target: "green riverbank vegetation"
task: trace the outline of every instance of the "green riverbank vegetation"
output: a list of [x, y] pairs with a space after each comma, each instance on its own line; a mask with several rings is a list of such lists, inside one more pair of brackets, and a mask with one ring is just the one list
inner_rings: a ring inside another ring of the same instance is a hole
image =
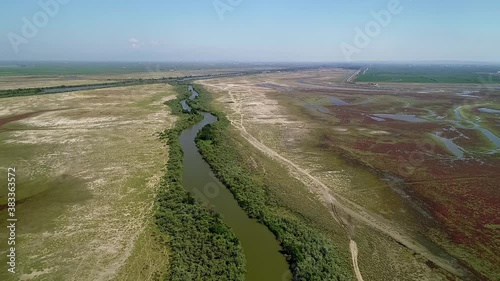
[[174, 85], [178, 94], [177, 99], [171, 100], [166, 103], [178, 118], [174, 127], [159, 134], [160, 139], [166, 142], [169, 147], [169, 156], [166, 173], [162, 178], [157, 198], [156, 223], [161, 232], [166, 233], [170, 239], [168, 243], [171, 252], [169, 273], [163, 279], [177, 281], [184, 280], [188, 281], [197, 280], [244, 280], [245, 272], [245, 260], [242, 248], [239, 241], [230, 228], [225, 225], [219, 215], [214, 211], [206, 208], [191, 195], [182, 185], [182, 168], [183, 154], [179, 140], [180, 133], [203, 119], [202, 115], [194, 113], [183, 112], [180, 101], [187, 98], [190, 94], [186, 85]]

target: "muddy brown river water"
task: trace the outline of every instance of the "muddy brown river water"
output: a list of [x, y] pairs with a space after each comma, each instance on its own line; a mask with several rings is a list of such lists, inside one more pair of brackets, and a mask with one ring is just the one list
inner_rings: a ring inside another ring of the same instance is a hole
[[[217, 121], [216, 117], [210, 113], [200, 112], [203, 116], [203, 120], [182, 132], [179, 139], [183, 150], [183, 186], [205, 204], [217, 211], [222, 217], [223, 221], [234, 231], [242, 245], [246, 260], [246, 281], [289, 281], [291, 276], [285, 257], [280, 252], [280, 247], [279, 243], [268, 229], [254, 219], [250, 219], [234, 198], [232, 194], [214, 175], [209, 166], [202, 157], [195, 143], [195, 139], [199, 131], [204, 127]], [[184, 109], [190, 111], [191, 109], [185, 100], [180, 103]], [[199, 94], [190, 86], [192, 94], [190, 99], [196, 98]]]

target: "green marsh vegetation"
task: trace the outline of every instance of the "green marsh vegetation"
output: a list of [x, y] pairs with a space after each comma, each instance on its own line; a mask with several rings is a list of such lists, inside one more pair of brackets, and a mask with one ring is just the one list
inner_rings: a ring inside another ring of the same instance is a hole
[[4, 90], [0, 90], [0, 98], [12, 97], [19, 96], [27, 96], [40, 94], [43, 92], [42, 88], [18, 88], [20, 89]]

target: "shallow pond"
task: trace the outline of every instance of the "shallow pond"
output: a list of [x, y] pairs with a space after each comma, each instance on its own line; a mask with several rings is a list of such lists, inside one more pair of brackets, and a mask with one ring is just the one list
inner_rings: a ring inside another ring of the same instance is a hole
[[459, 160], [464, 158], [464, 155], [465, 149], [455, 144], [452, 140], [442, 137], [437, 134], [432, 134], [433, 137], [445, 145], [446, 148], [454, 155], [456, 159], [460, 159]]
[[330, 96], [331, 97], [329, 97], [332, 102], [336, 105], [341, 106], [349, 105], [349, 103], [342, 100], [338, 98]]
[[487, 108], [480, 108], [477, 110], [484, 113], [499, 114], [500, 114], [500, 110], [493, 109]]

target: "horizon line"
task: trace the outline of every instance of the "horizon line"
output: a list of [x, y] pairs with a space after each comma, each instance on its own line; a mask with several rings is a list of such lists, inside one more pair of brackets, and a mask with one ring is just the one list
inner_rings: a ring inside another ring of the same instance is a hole
[[500, 61], [486, 61], [452, 60], [380, 60], [358, 61], [247, 61], [225, 60], [203, 61], [205, 60], [186, 60], [182, 61], [168, 60], [160, 60], [156, 61], [152, 60], [45, 60], [0, 60], [0, 63], [11, 62], [11, 63], [24, 62], [34, 62], [47, 63], [51, 62], [66, 63], [175, 63], [208, 64], [357, 64], [364, 63], [362, 64], [381, 63], [425, 63], [429, 64], [438, 63], [444, 64], [444, 63], [467, 64], [500, 64]]

